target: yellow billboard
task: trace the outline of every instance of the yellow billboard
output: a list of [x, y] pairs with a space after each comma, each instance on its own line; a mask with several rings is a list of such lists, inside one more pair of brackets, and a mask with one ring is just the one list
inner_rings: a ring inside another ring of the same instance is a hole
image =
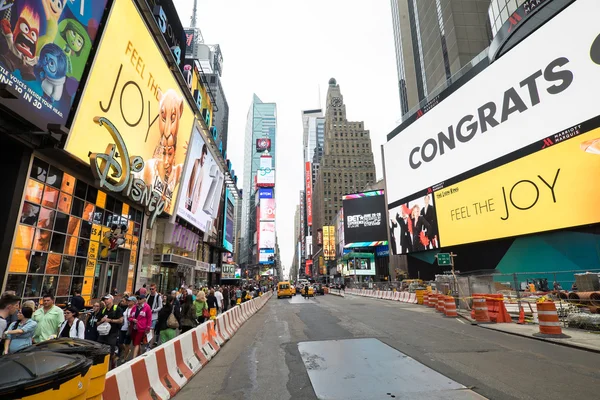
[[335, 233], [334, 226], [323, 226], [323, 253], [326, 260], [335, 260]]
[[167, 64], [132, 0], [116, 0], [114, 4], [71, 130], [65, 150], [90, 165], [100, 186], [110, 191], [119, 192], [144, 205], [147, 210], [154, 213], [153, 219], [163, 211], [172, 215], [184, 168], [186, 153], [185, 145], [189, 140], [194, 120], [194, 115]]
[[437, 217], [442, 246], [449, 246], [558, 229], [600, 222], [600, 208], [598, 204], [600, 193], [598, 178], [600, 171], [600, 128], [595, 128], [584, 133], [584, 129], [573, 128], [568, 135], [558, 134], [543, 140], [539, 151], [458, 183], [434, 192]]

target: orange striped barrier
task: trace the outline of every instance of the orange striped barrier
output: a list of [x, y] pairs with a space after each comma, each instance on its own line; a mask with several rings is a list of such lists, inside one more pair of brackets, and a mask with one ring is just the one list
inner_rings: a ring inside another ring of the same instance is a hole
[[428, 306], [429, 306], [429, 294], [426, 292], [423, 297], [423, 305]]
[[474, 318], [476, 322], [481, 323], [490, 323], [491, 321], [488, 313], [488, 309], [486, 299], [482, 297], [478, 296], [473, 298], [473, 302]]
[[448, 317], [458, 317], [455, 300], [453, 296], [443, 296], [444, 297], [445, 311], [445, 316]]
[[569, 338], [568, 335], [563, 334], [558, 317], [555, 304], [551, 300], [550, 301], [537, 303], [538, 316], [539, 322], [539, 333], [535, 333], [533, 336], [553, 338]]
[[438, 295], [434, 293], [433, 292], [430, 296], [429, 301], [429, 307], [431, 307], [437, 310]]

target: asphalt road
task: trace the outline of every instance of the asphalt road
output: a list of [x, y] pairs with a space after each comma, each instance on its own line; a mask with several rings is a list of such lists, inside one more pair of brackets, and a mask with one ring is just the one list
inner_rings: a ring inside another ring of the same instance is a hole
[[[464, 320], [444, 318], [431, 309], [422, 306], [351, 296], [344, 298], [329, 295], [306, 301], [298, 296], [292, 301], [273, 298], [239, 330], [210, 363], [197, 374], [176, 396], [177, 400], [226, 399], [318, 399], [298, 347], [299, 343], [318, 341], [365, 338], [375, 338], [426, 366], [421, 373], [428, 373], [429, 368], [489, 399], [537, 399], [598, 398], [600, 391], [600, 355], [473, 326]], [[377, 359], [354, 367], [354, 373], [359, 376], [366, 370], [365, 365], [377, 365]], [[364, 379], [364, 385], [376, 394], [378, 387], [373, 387], [373, 379]], [[415, 371], [387, 370], [387, 374], [402, 376]], [[466, 389], [451, 398], [473, 398]], [[396, 398], [417, 398], [417, 396], [399, 396]], [[381, 398], [391, 398], [382, 394]]]

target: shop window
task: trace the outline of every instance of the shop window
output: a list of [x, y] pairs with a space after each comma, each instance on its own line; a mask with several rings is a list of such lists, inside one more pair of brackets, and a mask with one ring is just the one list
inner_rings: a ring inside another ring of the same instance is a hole
[[40, 210], [40, 206], [28, 202], [24, 202], [22, 209], [20, 220], [22, 224], [32, 225], [36, 225]]
[[42, 200], [42, 196], [44, 187], [44, 185], [32, 179], [28, 179], [26, 188], [25, 189], [25, 200], [38, 204], [40, 204]]
[[30, 258], [29, 268], [28, 272], [34, 274], [42, 274], [44, 273], [47, 261], [48, 253], [38, 252], [32, 252], [31, 259]]
[[48, 172], [49, 167], [48, 163], [42, 161], [36, 158], [34, 158], [34, 159], [31, 170], [30, 177], [36, 179], [41, 182], [45, 183]]
[[67, 234], [66, 241], [64, 252], [65, 254], [73, 256], [76, 255], [77, 249], [77, 237], [68, 235]]
[[52, 229], [54, 224], [54, 221], [55, 211], [44, 207], [42, 207], [38, 219], [37, 227], [39, 228], [46, 229]]
[[83, 214], [84, 207], [84, 203], [81, 199], [75, 198], [74, 197], [71, 210], [71, 214], [73, 215], [81, 218]]
[[60, 276], [57, 287], [56, 296], [69, 296], [69, 290], [71, 283], [71, 277], [69, 276]]
[[91, 235], [92, 226], [91, 222], [85, 221], [81, 221], [80, 237], [87, 239], [89, 239]]
[[74, 267], [75, 261], [75, 257], [71, 257], [66, 256], [62, 257], [62, 260], [60, 268], [60, 274], [63, 275], [72, 275], [72, 274]]
[[121, 215], [125, 218], [129, 218], [128, 217], [123, 211], [123, 204], [121, 201], [114, 199], [114, 203], [113, 212], [117, 215]]
[[89, 243], [90, 241], [86, 239], [81, 238], [77, 247], [77, 256], [85, 257], [88, 255]]
[[55, 167], [51, 166], [46, 180], [46, 184], [55, 188], [60, 189], [62, 182], [63, 172], [56, 168]]
[[119, 221], [115, 221], [113, 222], [113, 215], [111, 212], [107, 211], [105, 211], [104, 214], [104, 220], [103, 225], [109, 227], [111, 227], [113, 223], [119, 223], [117, 222]]
[[62, 233], [66, 233], [69, 223], [69, 216], [66, 214], [59, 212], [56, 213], [56, 214], [54, 226], [54, 230], [59, 232]]
[[64, 249], [66, 240], [66, 236], [65, 235], [60, 233], [54, 232], [52, 236], [51, 244], [50, 247], [50, 251], [56, 253], [60, 253], [62, 254]]
[[93, 223], [98, 225], [102, 225], [103, 221], [103, 217], [104, 211], [102, 208], [96, 207], [96, 209], [93, 213], [93, 217], [92, 221]]
[[73, 275], [79, 276], [83, 276], [84, 275], [87, 262], [86, 258], [78, 257], [75, 260], [74, 270], [73, 271]]
[[97, 199], [98, 194], [98, 190], [94, 187], [90, 186], [88, 186], [86, 197], [86, 200], [91, 203], [95, 204]]
[[87, 221], [92, 222], [93, 222], [94, 216], [94, 212], [95, 208], [94, 204], [87, 202], [86, 201], [85, 205], [82, 218]]
[[11, 290], [18, 294], [22, 294], [25, 287], [25, 285], [26, 275], [21, 275], [9, 274], [7, 279], [6, 286], [5, 290], [8, 291], [12, 291]]
[[137, 236], [139, 237], [141, 229], [141, 227], [139, 223], [135, 223], [134, 226], [133, 235]]
[[15, 247], [27, 249], [31, 249], [34, 233], [34, 228], [29, 226], [23, 225], [19, 225], [16, 235], [15, 242]]
[[82, 290], [84, 279], [83, 277], [74, 277], [72, 278], [71, 287], [71, 292], [69, 293], [73, 294], [75, 290], [81, 292]]
[[42, 285], [43, 275], [28, 275], [25, 287], [24, 297], [41, 297], [41, 293]]
[[58, 275], [62, 257], [62, 256], [58, 254], [50, 253], [49, 253], [46, 266], [45, 273], [47, 274]]
[[[143, 212], [139, 211], [140, 210], [135, 210], [135, 219], [134, 219], [136, 223], [141, 224], [143, 220]], [[139, 237], [139, 234], [135, 234], [138, 235]]]
[[[56, 294], [56, 290], [58, 282], [58, 276], [52, 275], [54, 276], [46, 275], [43, 280], [41, 291], [43, 297], [44, 294]], [[57, 298], [55, 303], [59, 303]]]
[[60, 195], [58, 205], [58, 210], [64, 213], [68, 214], [71, 210], [72, 200], [72, 196], [65, 193], [60, 193]]
[[57, 207], [59, 195], [59, 190], [48, 186], [46, 186], [43, 196], [41, 204], [46, 207], [53, 208], [53, 209]]
[[29, 257], [32, 251], [28, 250], [16, 249], [13, 251], [11, 261], [9, 267], [9, 272], [20, 273], [26, 273], [28, 268]]
[[72, 176], [64, 172], [61, 188], [62, 191], [71, 195], [73, 194], [75, 183], [75, 178]]
[[89, 186], [83, 182], [77, 179], [74, 195], [79, 198], [82, 199], [86, 199], [87, 188]]

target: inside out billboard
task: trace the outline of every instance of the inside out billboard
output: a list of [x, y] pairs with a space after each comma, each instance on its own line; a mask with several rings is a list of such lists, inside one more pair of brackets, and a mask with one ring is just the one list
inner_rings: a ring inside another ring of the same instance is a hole
[[[600, 169], [600, 110], [594, 100], [600, 89], [600, 33], [594, 18], [600, 13], [600, 3], [596, 0], [581, 0], [574, 2], [502, 57], [421, 118], [384, 144], [384, 152], [392, 254], [400, 254], [584, 225], [600, 222], [600, 208], [596, 204], [600, 190], [597, 173]], [[569, 218], [548, 218], [549, 215], [561, 215], [569, 209]]]

